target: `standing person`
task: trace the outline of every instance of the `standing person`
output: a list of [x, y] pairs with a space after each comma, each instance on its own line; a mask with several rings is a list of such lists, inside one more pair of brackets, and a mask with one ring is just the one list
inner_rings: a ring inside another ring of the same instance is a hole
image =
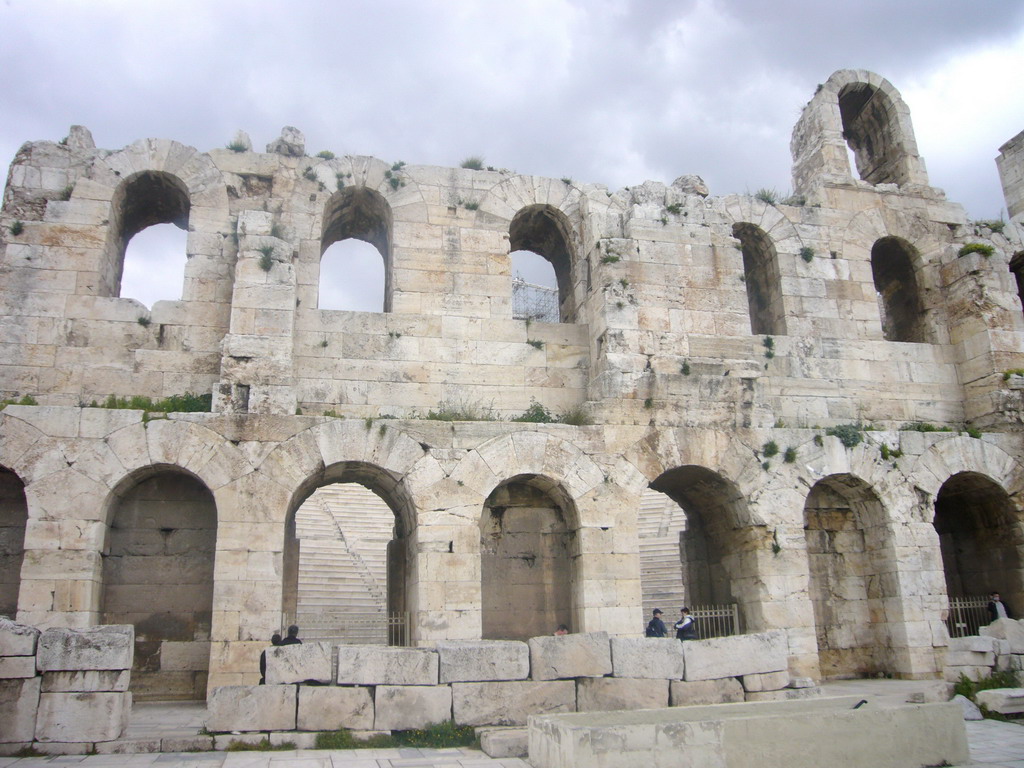
[[661, 618], [662, 612], [659, 608], [654, 608], [652, 618], [648, 623], [645, 632], [646, 637], [664, 638], [667, 634], [667, 630], [666, 626]]
[[986, 605], [990, 616], [990, 623], [1002, 618], [1012, 618], [1001, 599], [999, 592], [992, 592], [990, 595], [990, 602]]
[[567, 625], [563, 624], [559, 624], [554, 633], [552, 633], [556, 636], [563, 636], [569, 634]]
[[689, 608], [684, 606], [680, 610], [680, 619], [675, 623], [674, 627], [676, 630], [676, 639], [681, 640], [693, 640], [698, 639], [695, 622], [693, 618], [690, 614]]
[[[265, 685], [266, 667], [266, 648], [261, 652], [260, 659], [260, 671], [261, 677], [258, 685]], [[278, 646], [282, 644], [282, 639], [280, 633], [274, 633], [271, 638], [271, 642], [272, 646]]]
[[302, 644], [302, 641], [298, 637], [299, 628], [295, 625], [290, 625], [287, 630], [287, 637], [280, 642], [280, 645]]

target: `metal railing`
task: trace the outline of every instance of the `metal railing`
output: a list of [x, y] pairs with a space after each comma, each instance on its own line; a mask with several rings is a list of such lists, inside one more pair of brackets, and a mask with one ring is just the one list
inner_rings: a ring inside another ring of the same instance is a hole
[[738, 607], [736, 603], [728, 605], [698, 605], [690, 606], [690, 614], [694, 620], [698, 637], [702, 639], [741, 634]]
[[977, 635], [980, 627], [988, 624], [991, 620], [987, 609], [989, 597], [949, 597], [949, 612], [945, 623], [949, 637], [954, 638]]
[[299, 637], [304, 640], [317, 641], [328, 641], [341, 644], [373, 644], [405, 647], [409, 646], [409, 612], [387, 614], [381, 613], [325, 612], [312, 614], [282, 615], [282, 635], [289, 624], [296, 624], [299, 628]]

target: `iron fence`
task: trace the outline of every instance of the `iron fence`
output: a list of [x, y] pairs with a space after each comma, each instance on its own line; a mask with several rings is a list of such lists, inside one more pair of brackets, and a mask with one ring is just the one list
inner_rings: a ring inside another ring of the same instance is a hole
[[373, 644], [405, 647], [409, 647], [409, 612], [390, 613], [323, 612], [325, 613], [302, 613], [290, 616], [285, 613], [282, 617], [283, 629], [292, 624], [298, 625], [300, 631], [299, 635], [303, 640], [318, 641], [328, 641], [340, 644]]
[[727, 636], [741, 634], [741, 629], [739, 619], [739, 613], [737, 603], [727, 605], [698, 605], [690, 606], [690, 614], [694, 620], [698, 637], [702, 639]]
[[990, 618], [987, 607], [989, 601], [988, 597], [949, 597], [949, 612], [945, 623], [949, 637], [954, 638], [977, 635], [980, 627], [986, 625], [990, 622]]

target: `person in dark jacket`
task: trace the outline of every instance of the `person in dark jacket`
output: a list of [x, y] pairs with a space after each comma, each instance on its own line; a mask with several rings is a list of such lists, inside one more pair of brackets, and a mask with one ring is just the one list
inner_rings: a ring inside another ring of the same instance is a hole
[[290, 625], [287, 630], [287, 637], [280, 641], [280, 645], [302, 644], [302, 641], [298, 637], [299, 628], [295, 625]]
[[648, 623], [645, 632], [645, 637], [650, 637], [663, 638], [667, 636], [667, 630], [666, 626], [661, 618], [662, 612], [659, 608], [654, 608], [652, 618]]
[[[261, 677], [259, 682], [260, 686], [265, 684], [266, 670], [266, 650], [262, 650], [260, 657], [260, 671]], [[280, 633], [275, 633], [272, 635], [271, 642], [272, 646], [278, 646], [282, 644], [282, 639]]]
[[1002, 618], [1012, 618], [1009, 613], [998, 592], [992, 592], [990, 595], [990, 600], [987, 605], [987, 609], [990, 617], [990, 623]]
[[680, 619], [675, 623], [674, 627], [676, 630], [676, 639], [681, 640], [693, 640], [698, 639], [695, 622], [693, 618], [690, 614], [689, 608], [684, 606], [680, 611]]

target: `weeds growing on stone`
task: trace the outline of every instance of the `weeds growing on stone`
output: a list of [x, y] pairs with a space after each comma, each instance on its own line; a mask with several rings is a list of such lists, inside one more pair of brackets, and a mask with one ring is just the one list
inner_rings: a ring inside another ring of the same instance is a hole
[[461, 168], [479, 171], [484, 169], [484, 158], [477, 156], [469, 156], [462, 161], [460, 165]]
[[176, 412], [210, 412], [212, 408], [212, 394], [198, 394], [190, 392], [180, 395], [174, 395], [154, 401], [146, 396], [118, 397], [112, 394], [103, 402], [92, 401], [89, 407], [97, 408], [141, 410], [151, 412], [171, 413]]
[[34, 406], [39, 404], [31, 395], [25, 395], [18, 400], [14, 399], [5, 399], [0, 402], [0, 412], [8, 405], [17, 405]]
[[972, 253], [979, 253], [986, 258], [991, 257], [994, 252], [994, 247], [991, 245], [979, 243], [969, 243], [960, 248], [957, 256], [962, 257]]
[[765, 458], [769, 458], [773, 457], [779, 453], [779, 448], [776, 442], [772, 440], [765, 443], [762, 448], [762, 453]]
[[9, 231], [11, 235], [16, 236], [20, 235], [24, 230], [24, 225], [22, 221], [16, 219], [9, 227]]
[[779, 197], [778, 193], [775, 189], [767, 188], [760, 188], [755, 192], [754, 197], [759, 200], [768, 204], [773, 205], [777, 202]]
[[297, 749], [295, 742], [283, 742], [279, 744], [272, 744], [268, 738], [263, 738], [258, 742], [254, 743], [232, 740], [224, 750], [228, 752], [253, 751], [289, 751]]
[[845, 424], [827, 428], [825, 434], [837, 437], [846, 448], [853, 448], [862, 441], [862, 426], [857, 424]]
[[237, 140], [234, 140], [226, 145], [226, 148], [234, 152], [239, 153], [247, 151], [247, 147], [245, 143]]
[[809, 263], [813, 260], [815, 253], [813, 248], [806, 246], [800, 248], [800, 256], [805, 262]]
[[336, 157], [334, 153], [328, 150], [323, 150], [318, 152], [316, 156], [323, 159], [327, 160], [331, 160]]

